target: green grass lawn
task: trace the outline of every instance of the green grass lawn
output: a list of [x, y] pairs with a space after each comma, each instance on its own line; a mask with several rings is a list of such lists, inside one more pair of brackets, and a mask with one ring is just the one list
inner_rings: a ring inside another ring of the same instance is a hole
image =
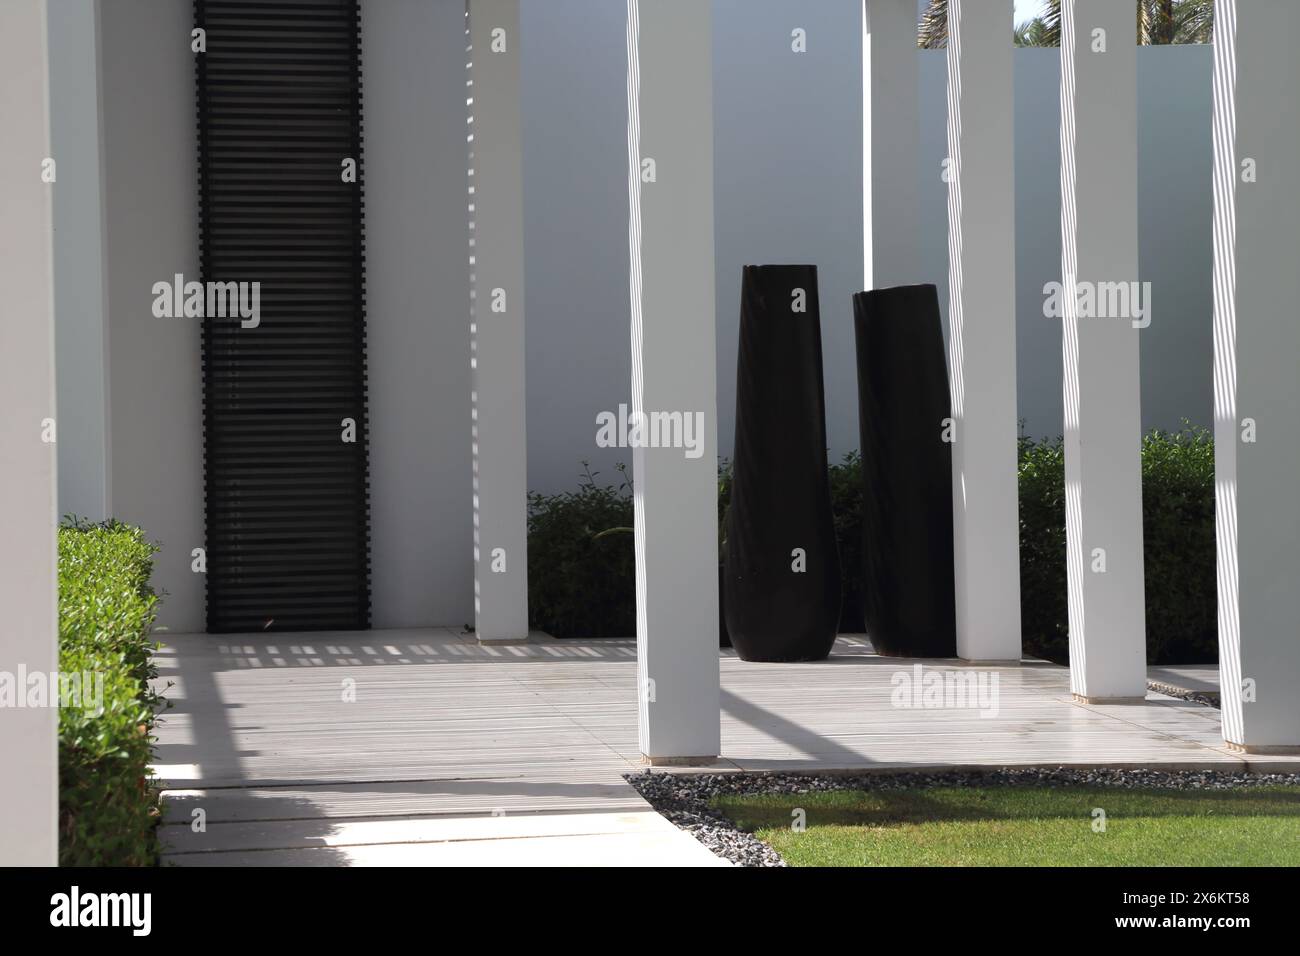
[[[1300, 865], [1300, 788], [1280, 786], [1230, 790], [1125, 789], [1102, 787], [971, 786], [865, 792], [851, 791], [797, 795], [723, 796], [713, 802], [733, 820], [775, 848], [791, 866], [1157, 866]], [[800, 833], [793, 828], [797, 808], [805, 811], [806, 828]], [[1104, 810], [1105, 831], [1096, 830], [1094, 809]]]

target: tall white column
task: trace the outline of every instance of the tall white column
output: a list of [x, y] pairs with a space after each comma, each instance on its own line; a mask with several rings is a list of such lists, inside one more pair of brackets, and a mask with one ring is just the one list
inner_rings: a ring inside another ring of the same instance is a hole
[[[1065, 478], [1070, 661], [1072, 693], [1089, 702], [1145, 699], [1145, 624], [1142, 510], [1139, 333], [1149, 319], [1151, 305], [1138, 282], [1136, 55], [1132, 0], [1063, 0], [1062, 11], [1061, 82], [1061, 169]], [[1092, 314], [1081, 315], [1080, 298]]]
[[628, 0], [628, 174], [630, 213], [632, 413], [643, 421], [649, 412], [677, 412], [702, 418], [703, 438], [698, 458], [674, 447], [633, 448], [634, 514], [636, 553], [640, 751], [652, 763], [693, 762], [714, 758], [720, 751], [718, 605], [711, 16], [710, 4], [693, 0]]
[[1213, 130], [1216, 515], [1218, 567], [1218, 616], [1223, 729], [1225, 741], [1248, 752], [1300, 752], [1300, 491], [1300, 196], [1293, 171], [1300, 152], [1300, 63], [1295, 48], [1300, 39], [1300, 5], [1288, 0], [1217, 0], [1214, 29]]
[[0, 865], [55, 865], [57, 858], [57, 707], [28, 696], [30, 676], [47, 682], [57, 669], [56, 483], [55, 450], [54, 337], [52, 258], [52, 190], [57, 186], [41, 180], [45, 162], [51, 157], [46, 6], [44, 0], [8, 0], [0, 5], [0, 127], [6, 139], [0, 151], [0, 285], [6, 300], [0, 327], [0, 537], [0, 605], [5, 619], [0, 629], [0, 680], [8, 682], [16, 698], [0, 707]]
[[957, 650], [962, 659], [981, 661], [1019, 661], [1021, 649], [1018, 534], [1013, 106], [1012, 57], [1012, 1], [949, 0], [948, 83], [948, 156], [944, 174], [949, 183], [950, 382], [955, 430], [953, 453], [954, 548]]
[[522, 158], [520, 107], [520, 59], [519, 0], [469, 0], [467, 8], [469, 43], [469, 181], [472, 320], [471, 335], [475, 590], [476, 633], [481, 643], [527, 639], [527, 469], [526, 452]]
[[103, 193], [103, 139], [101, 101], [98, 0], [62, 0], [49, 6], [50, 92], [53, 149], [57, 157], [57, 187], [53, 191], [55, 237], [54, 266], [56, 289], [59, 428], [59, 512], [103, 521], [110, 513], [108, 382], [108, 350]]
[[918, 24], [916, 0], [866, 0], [864, 50], [864, 158], [867, 166], [864, 187], [865, 221], [865, 289], [881, 288], [922, 282], [918, 194], [919, 140], [919, 59], [917, 41]]

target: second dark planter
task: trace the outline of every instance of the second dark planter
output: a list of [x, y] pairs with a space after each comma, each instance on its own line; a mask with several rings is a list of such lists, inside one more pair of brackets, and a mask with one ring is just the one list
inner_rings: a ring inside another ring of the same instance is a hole
[[739, 657], [748, 661], [807, 661], [827, 658], [835, 640], [840, 604], [840, 567], [834, 532], [827, 472], [821, 343], [816, 267], [809, 265], [745, 266], [742, 283], [733, 473], [726, 542], [724, 600], [727, 632]]
[[955, 653], [951, 447], [945, 423], [951, 413], [941, 322], [935, 285], [914, 285], [862, 292], [854, 296], [859, 392], [859, 418], [863, 476], [863, 606], [866, 631], [877, 653], [893, 656], [952, 657]]

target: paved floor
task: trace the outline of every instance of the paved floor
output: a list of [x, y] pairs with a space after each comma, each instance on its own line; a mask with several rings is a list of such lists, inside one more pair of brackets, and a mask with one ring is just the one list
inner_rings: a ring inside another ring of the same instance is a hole
[[[651, 864], [712, 866], [720, 861], [653, 812], [621, 777], [638, 769], [634, 641], [561, 642], [541, 637], [526, 645], [481, 647], [471, 637], [444, 628], [307, 635], [161, 635], [160, 681], [175, 704], [158, 728], [158, 771], [168, 788], [164, 838], [170, 863], [209, 865]], [[847, 636], [826, 663], [750, 665], [722, 652], [722, 769], [821, 769], [1056, 765], [1145, 767], [1296, 768], [1295, 759], [1244, 757], [1224, 749], [1217, 710], [1151, 693], [1143, 705], [1087, 706], [1071, 702], [1067, 670], [1038, 661], [997, 669], [934, 661], [919, 672], [913, 662], [877, 657], [864, 639]]]
[[1193, 665], [1165, 665], [1148, 667], [1147, 679], [1187, 692], [1219, 694], [1219, 668], [1217, 664], [1195, 664]]

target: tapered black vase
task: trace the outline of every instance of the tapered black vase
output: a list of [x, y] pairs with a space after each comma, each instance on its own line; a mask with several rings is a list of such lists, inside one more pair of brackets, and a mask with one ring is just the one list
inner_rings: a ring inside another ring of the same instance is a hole
[[732, 484], [725, 552], [724, 606], [727, 631], [739, 658], [749, 661], [780, 662], [817, 660], [827, 658], [835, 640], [840, 604], [840, 569], [832, 517], [827, 470], [821, 344], [816, 267], [809, 265], [746, 266], [743, 271]]
[[951, 444], [952, 431], [944, 425], [951, 412], [940, 315], [935, 285], [913, 285], [862, 292], [854, 296], [861, 452], [863, 469], [863, 613], [867, 634], [877, 652], [888, 656], [955, 657]]

